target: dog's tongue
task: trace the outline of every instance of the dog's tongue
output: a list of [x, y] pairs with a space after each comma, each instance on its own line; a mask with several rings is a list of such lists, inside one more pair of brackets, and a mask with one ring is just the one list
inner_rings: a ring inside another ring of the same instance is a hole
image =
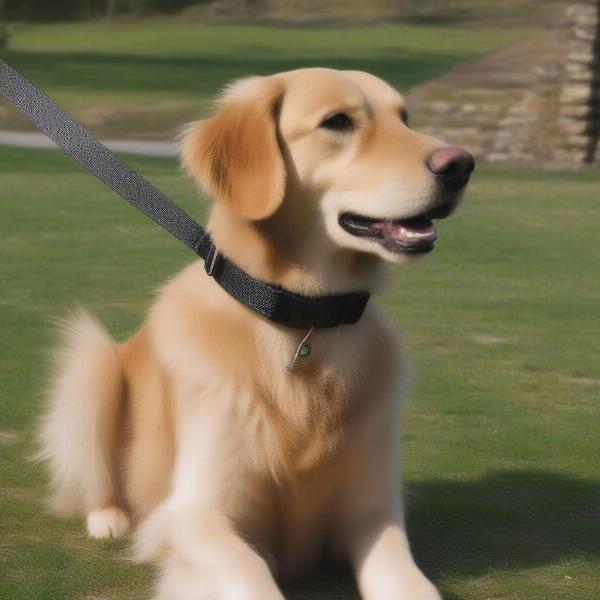
[[435, 225], [430, 221], [425, 221], [413, 224], [414, 223], [387, 221], [383, 221], [374, 224], [375, 227], [396, 241], [405, 244], [419, 243], [426, 242], [433, 243], [437, 238], [437, 231]]

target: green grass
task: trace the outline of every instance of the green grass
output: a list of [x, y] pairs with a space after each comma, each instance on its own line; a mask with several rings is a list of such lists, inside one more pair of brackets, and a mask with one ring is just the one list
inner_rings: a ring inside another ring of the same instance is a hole
[[[567, 174], [489, 169], [477, 173], [463, 212], [440, 225], [441, 237], [435, 254], [418, 266], [394, 268], [389, 287], [379, 300], [402, 333], [416, 365], [416, 386], [408, 408], [404, 440], [409, 526], [417, 560], [451, 600], [597, 600], [600, 587], [600, 366], [600, 310], [597, 195], [600, 173]], [[95, 311], [120, 340], [139, 325], [158, 285], [191, 259], [189, 252], [59, 152], [1, 149], [0, 154], [0, 186], [3, 212], [0, 221], [0, 332], [1, 505], [0, 536], [0, 598], [8, 600], [139, 599], [147, 596], [151, 570], [122, 561], [127, 545], [119, 542], [97, 543], [86, 539], [81, 522], [56, 520], [43, 512], [43, 470], [25, 461], [32, 448], [32, 427], [40, 406], [51, 336], [48, 318], [62, 315], [78, 301]], [[182, 178], [174, 161], [132, 158], [131, 163], [198, 219], [204, 214], [189, 182]]]
[[[523, 37], [530, 30], [522, 28], [482, 27], [478, 28], [393, 25], [370, 27], [281, 28], [253, 25], [205, 25], [175, 21], [150, 21], [138, 23], [116, 23], [100, 22], [17, 26], [4, 57], [96, 133], [105, 136], [154, 137], [172, 136], [180, 125], [206, 112], [208, 101], [230, 80], [250, 74], [266, 74], [308, 66], [324, 66], [345, 69], [363, 69], [382, 76], [403, 90], [443, 73], [458, 63], [475, 59]], [[0, 107], [0, 128], [27, 128], [27, 122], [15, 112]]]

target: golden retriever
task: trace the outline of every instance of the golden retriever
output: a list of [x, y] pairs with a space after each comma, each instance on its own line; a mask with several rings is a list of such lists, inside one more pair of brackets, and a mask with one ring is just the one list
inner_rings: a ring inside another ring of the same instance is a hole
[[[121, 535], [135, 522], [135, 556], [161, 565], [155, 598], [166, 600], [272, 600], [284, 598], [275, 581], [307, 572], [324, 549], [353, 563], [362, 597], [368, 600], [435, 600], [441, 596], [413, 562], [405, 530], [400, 492], [400, 420], [406, 368], [398, 338], [372, 301], [357, 324], [313, 331], [311, 338], [312, 352], [286, 369], [306, 331], [274, 324], [233, 299], [208, 276], [199, 260], [164, 285], [142, 328], [128, 341], [119, 345], [90, 317], [81, 311], [68, 324], [41, 436], [41, 456], [49, 462], [56, 510], [86, 515], [89, 535], [98, 538]], [[183, 165], [216, 200], [207, 226], [219, 250], [255, 277], [310, 296], [379, 288], [385, 262], [403, 263], [432, 249], [437, 233], [430, 219], [447, 217], [456, 206], [474, 166], [471, 155], [408, 128], [403, 97], [382, 80], [364, 72], [304, 69], [270, 76], [241, 79], [225, 89], [214, 115], [191, 126], [183, 138]]]

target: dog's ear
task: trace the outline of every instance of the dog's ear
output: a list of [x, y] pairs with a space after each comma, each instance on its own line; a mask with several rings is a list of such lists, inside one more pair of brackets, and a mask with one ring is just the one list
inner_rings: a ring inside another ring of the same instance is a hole
[[215, 115], [205, 120], [192, 124], [185, 135], [182, 148], [183, 164], [187, 171], [196, 177], [207, 192], [219, 200], [229, 202], [245, 219], [256, 220], [267, 218], [277, 210], [283, 200], [286, 174], [284, 161], [279, 146], [277, 136], [276, 111], [283, 92], [283, 83], [275, 78], [253, 77], [236, 82], [225, 91]]

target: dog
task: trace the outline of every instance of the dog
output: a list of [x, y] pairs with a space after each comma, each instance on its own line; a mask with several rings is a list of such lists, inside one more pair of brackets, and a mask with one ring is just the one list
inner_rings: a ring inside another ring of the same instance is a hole
[[[118, 537], [135, 524], [133, 549], [136, 559], [158, 563], [157, 600], [282, 600], [277, 581], [307, 573], [324, 550], [353, 564], [361, 596], [367, 600], [439, 600], [440, 594], [415, 564], [407, 541], [400, 490], [400, 421], [408, 370], [398, 337], [372, 301], [356, 324], [312, 331], [310, 353], [289, 366], [307, 332], [271, 322], [233, 299], [207, 273], [199, 260], [168, 282], [161, 290], [142, 328], [126, 342], [118, 345], [93, 318], [81, 310], [67, 322], [40, 436], [40, 457], [48, 461], [55, 511], [86, 515], [88, 533], [95, 538]], [[470, 153], [409, 129], [404, 98], [383, 80], [364, 72], [311, 68], [236, 81], [223, 91], [213, 115], [188, 127], [182, 141], [182, 165], [215, 200], [207, 227], [219, 250], [253, 276], [307, 296], [380, 289], [387, 263], [407, 263], [432, 250], [437, 234], [432, 219], [449, 217], [459, 203], [474, 166]]]

